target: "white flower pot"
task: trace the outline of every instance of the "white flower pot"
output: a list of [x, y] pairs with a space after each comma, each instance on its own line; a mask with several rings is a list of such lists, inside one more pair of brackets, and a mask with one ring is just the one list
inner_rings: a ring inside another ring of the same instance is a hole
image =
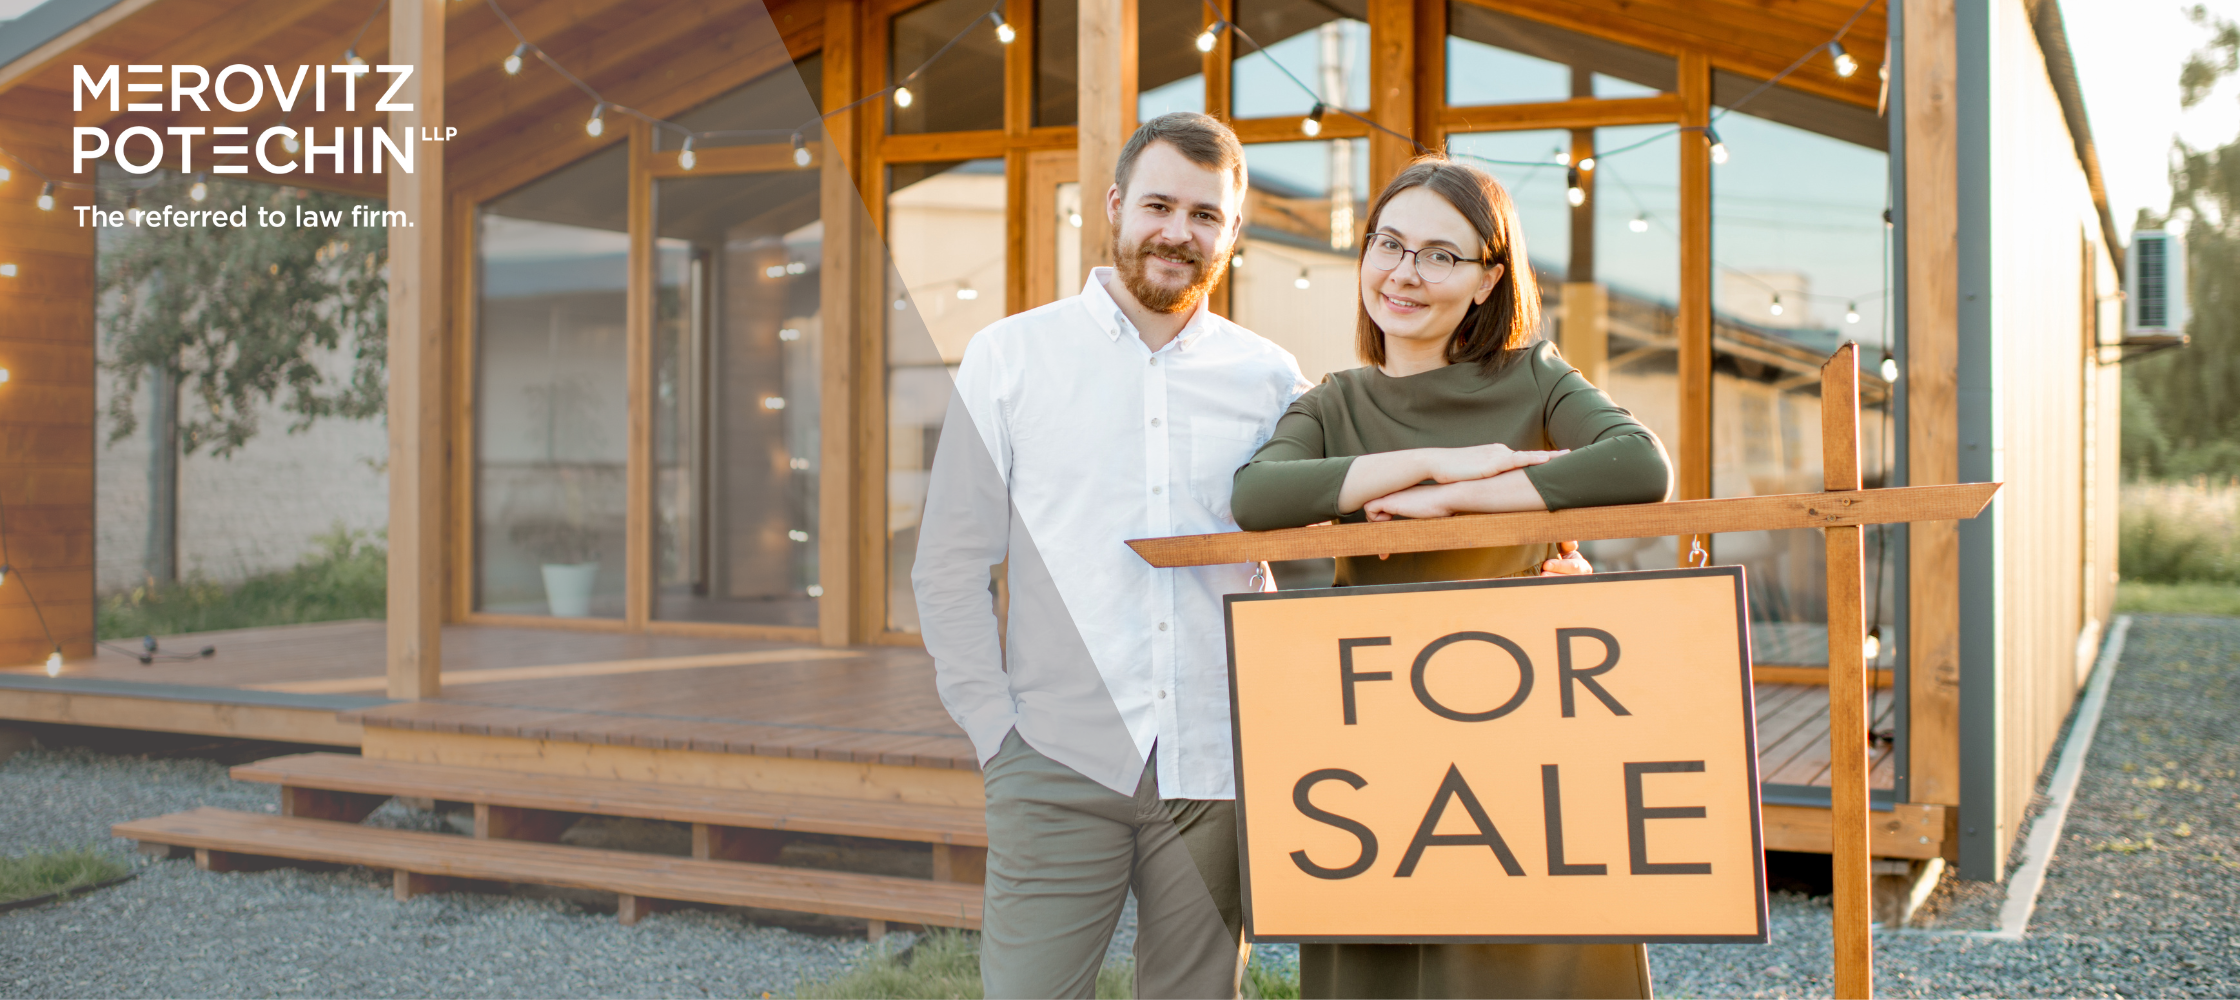
[[541, 566], [550, 614], [555, 617], [577, 618], [589, 616], [591, 598], [599, 562], [574, 564], [545, 563]]

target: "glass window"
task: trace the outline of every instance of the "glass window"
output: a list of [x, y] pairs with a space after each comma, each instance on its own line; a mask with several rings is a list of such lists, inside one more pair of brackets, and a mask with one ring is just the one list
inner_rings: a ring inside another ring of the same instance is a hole
[[[812, 142], [821, 136], [822, 69], [820, 53], [813, 53], [795, 62], [791, 68], [771, 72], [672, 119], [682, 126], [703, 134], [695, 139], [695, 148], [787, 142], [792, 131], [798, 130]], [[685, 136], [668, 129], [654, 130], [656, 150], [680, 149]]]
[[1567, 100], [1576, 97], [1618, 97], [1643, 96], [1676, 89], [1676, 62], [1674, 58], [1488, 9], [1465, 0], [1450, 0], [1447, 46], [1447, 104], [1458, 107]]
[[[890, 131], [897, 134], [1002, 129], [1005, 93], [1004, 46], [986, 21], [979, 21], [991, 8], [985, 0], [934, 0], [895, 16], [890, 23], [889, 82], [905, 85], [904, 77], [923, 66], [924, 72], [906, 83], [912, 98], [906, 108], [896, 98], [885, 101], [890, 110]], [[929, 66], [926, 61], [955, 39], [956, 45]], [[975, 21], [980, 22], [970, 31], [963, 30]]]
[[1075, 124], [1078, 118], [1078, 4], [1072, 0], [1037, 0], [1035, 8], [1035, 61], [1036, 69], [1033, 125], [1038, 126], [1061, 126]]
[[1205, 112], [1204, 56], [1196, 47], [1196, 39], [1205, 29], [1205, 7], [1202, 0], [1138, 0], [1138, 121], [1147, 121], [1162, 114], [1178, 111]]
[[[1548, 332], [1572, 364], [1673, 448], [1678, 436], [1677, 318], [1678, 314], [1678, 136], [1669, 125], [1594, 129], [1590, 147], [1599, 152], [1594, 170], [1579, 173], [1580, 204], [1569, 204], [1572, 173], [1567, 165], [1575, 134], [1561, 129], [1455, 135], [1450, 148], [1493, 173], [1508, 188], [1523, 223], [1526, 246], [1541, 288]], [[1670, 568], [1678, 563], [1678, 540], [1667, 537], [1589, 541], [1581, 546], [1599, 570]]]
[[887, 628], [897, 631], [917, 631], [917, 612], [909, 580], [930, 466], [951, 390], [951, 374], [972, 335], [1004, 315], [1006, 280], [1006, 183], [1002, 159], [890, 166], [885, 233], [892, 259], [887, 298]]
[[1354, 351], [1358, 247], [1368, 208], [1367, 140], [1354, 139], [1248, 145], [1246, 151], [1249, 181], [1244, 230], [1230, 276], [1230, 317], [1291, 351], [1309, 380], [1318, 382], [1324, 373], [1360, 367]]
[[1243, 119], [1308, 114], [1317, 100], [1331, 106], [1365, 111], [1368, 106], [1368, 32], [1365, 0], [1238, 0], [1236, 21], [1265, 50], [1257, 50], [1240, 38], [1235, 40], [1232, 85], [1234, 118]]
[[[1894, 458], [1889, 386], [1879, 375], [1888, 340], [1887, 156], [1881, 151], [1737, 111], [1715, 120], [1730, 157], [1714, 169], [1712, 215], [1715, 246], [1712, 489], [1719, 498], [1818, 491], [1823, 487], [1818, 376], [1821, 361], [1846, 340], [1861, 343], [1861, 462], [1865, 486], [1883, 486]], [[1755, 659], [1769, 665], [1826, 665], [1825, 553], [1819, 531], [1795, 530], [1720, 535], [1713, 550], [1718, 561], [1748, 566]], [[1898, 653], [1890, 627], [1896, 616], [1896, 532], [1872, 527], [1867, 532], [1868, 622], [1881, 630], [1877, 666], [1891, 667]]]
[[624, 613], [626, 476], [628, 411], [626, 382], [627, 150], [620, 144], [483, 205], [478, 215], [474, 433], [474, 607], [479, 611], [564, 617], [621, 617]]
[[658, 280], [654, 334], [655, 589], [654, 619], [803, 626], [817, 623], [818, 547], [820, 268], [819, 173], [800, 171], [667, 179], [655, 183]]

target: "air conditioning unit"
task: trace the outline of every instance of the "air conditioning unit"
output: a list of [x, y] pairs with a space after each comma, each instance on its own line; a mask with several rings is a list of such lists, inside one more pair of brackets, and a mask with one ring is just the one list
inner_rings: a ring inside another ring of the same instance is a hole
[[2128, 334], [2183, 335], [2188, 319], [2187, 291], [2184, 242], [2179, 233], [2161, 230], [2140, 230], [2135, 233], [2125, 260], [2126, 276], [2125, 325]]

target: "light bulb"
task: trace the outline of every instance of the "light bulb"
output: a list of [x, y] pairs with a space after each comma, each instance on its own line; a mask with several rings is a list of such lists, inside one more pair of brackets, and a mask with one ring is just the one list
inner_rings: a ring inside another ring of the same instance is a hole
[[806, 167], [810, 165], [812, 158], [809, 150], [807, 150], [803, 136], [797, 132], [792, 136], [793, 150], [792, 158], [797, 167]]
[[205, 201], [208, 195], [207, 183], [199, 177], [190, 188], [189, 196], [192, 201], [199, 203]]
[[1069, 214], [1068, 220], [1071, 227], [1077, 229], [1082, 227], [1083, 223], [1083, 218], [1080, 212], [1073, 212]]
[[37, 207], [44, 211], [50, 211], [54, 209], [55, 201], [53, 193], [55, 185], [50, 181], [44, 184], [36, 201]]
[[693, 149], [693, 137], [687, 137], [679, 153], [679, 163], [682, 170], [691, 171], [696, 165], [696, 155]]
[[1208, 28], [1196, 37], [1194, 44], [1197, 50], [1203, 53], [1211, 53], [1218, 43], [1218, 25]]
[[910, 107], [914, 100], [914, 95], [907, 86], [899, 86], [895, 89], [894, 98], [896, 106], [902, 108]]
[[6, 576], [10, 569], [10, 567], [5, 565], [0, 565], [0, 585], [4, 585]]
[[1295, 281], [1295, 287], [1301, 290], [1305, 290], [1311, 287], [1311, 283], [1307, 269], [1302, 269], [1298, 277]]
[[1578, 164], [1578, 168], [1583, 171], [1591, 171], [1595, 169], [1596, 163], [1596, 159], [1592, 156], [1588, 156], [1581, 159]]
[[1007, 45], [1012, 43], [1016, 38], [1016, 30], [1003, 19], [1000, 13], [991, 12], [989, 16], [993, 20], [995, 27], [995, 33], [1000, 43]]
[[347, 49], [344, 57], [347, 64], [354, 66], [362, 66], [366, 65], [366, 61], [358, 54], [357, 54], [354, 48]]
[[969, 286], [957, 288], [956, 297], [961, 300], [969, 301], [976, 300], [978, 296], [977, 290]]
[[1565, 149], [1561, 147], [1557, 147], [1553, 153], [1554, 161], [1559, 165], [1570, 166], [1570, 153]]
[[1243, 266], [1245, 262], [1245, 256], [1242, 250], [1237, 250], [1232, 256], [1230, 263], [1231, 268], [1239, 268]]
[[1777, 294], [1773, 296], [1769, 311], [1773, 316], [1780, 316], [1784, 314], [1785, 308]]
[[1316, 102], [1302, 123], [1302, 130], [1306, 136], [1313, 137], [1318, 136], [1321, 130], [1321, 122], [1325, 112], [1325, 106], [1320, 102]]
[[1900, 367], [1894, 358], [1886, 356], [1881, 363], [1880, 371], [1884, 380], [1890, 383], [1895, 383], [1900, 375]]
[[1862, 649], [1862, 656], [1865, 662], [1870, 666], [1879, 658], [1880, 648], [1880, 642], [1879, 635], [1875, 632], [1870, 632], [1863, 638]]
[[523, 57], [528, 47], [526, 42], [522, 42], [503, 60], [503, 69], [507, 75], [518, 75], [523, 65]]
[[602, 135], [604, 130], [603, 116], [606, 104], [602, 102], [595, 106], [594, 113], [586, 123], [585, 127], [587, 134], [596, 137]]
[[293, 154], [299, 152], [300, 148], [300, 143], [293, 133], [283, 136], [283, 146], [287, 152]]
[[47, 658], [45, 662], [45, 672], [50, 678], [59, 676], [63, 666], [63, 657], [60, 649], [56, 648]]
[[1857, 307], [1856, 303], [1852, 303], [1847, 306], [1845, 318], [1848, 324], [1856, 324], [1861, 321], [1861, 317]]
[[[6, 383], [9, 379], [9, 370], [4, 368], [0, 368], [0, 384]], [[13, 276], [13, 264], [9, 265], [0, 265], [10, 269], [6, 272], [8, 276]], [[0, 567], [0, 580], [4, 580], [5, 567]]]
[[1640, 214], [1628, 223], [1629, 228], [1632, 232], [1639, 233], [1645, 233], [1649, 228], [1649, 223], [1645, 214]]
[[1580, 207], [1586, 202], [1586, 194], [1582, 188], [1577, 186], [1567, 187], [1566, 198], [1567, 202], [1573, 207]]
[[1829, 41], [1827, 48], [1832, 58], [1836, 72], [1841, 78], [1850, 78], [1858, 71], [1858, 64], [1855, 58], [1850, 55], [1838, 41]]
[[12, 173], [8, 168], [0, 167], [0, 182], [6, 182], [12, 178]]
[[[18, 271], [17, 264], [12, 263], [0, 263], [0, 277], [7, 277], [12, 278], [17, 276]], [[0, 383], [5, 383], [6, 379], [6, 369], [0, 369]]]
[[1709, 155], [1713, 164], [1725, 164], [1728, 159], [1728, 151], [1715, 130], [1706, 128], [1706, 136], [1710, 142]]

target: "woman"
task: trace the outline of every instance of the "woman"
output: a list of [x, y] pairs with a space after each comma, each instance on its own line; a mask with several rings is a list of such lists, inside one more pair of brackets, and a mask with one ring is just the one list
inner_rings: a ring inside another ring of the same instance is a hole
[[[1479, 169], [1426, 156], [1392, 180], [1371, 210], [1361, 259], [1357, 351], [1369, 366], [1332, 374], [1288, 408], [1270, 440], [1236, 476], [1232, 511], [1241, 528], [1263, 530], [1340, 520], [1377, 520], [1649, 502], [1665, 498], [1670, 465], [1657, 438], [1537, 338], [1541, 305], [1514, 206], [1500, 184]], [[1645, 949], [1639, 945], [1436, 945], [1349, 944], [1301, 946], [1302, 997], [1647, 997], [1650, 988]], [[1340, 558], [1334, 580], [1338, 586], [1425, 582], [1591, 571], [1577, 553], [1538, 545]]]

